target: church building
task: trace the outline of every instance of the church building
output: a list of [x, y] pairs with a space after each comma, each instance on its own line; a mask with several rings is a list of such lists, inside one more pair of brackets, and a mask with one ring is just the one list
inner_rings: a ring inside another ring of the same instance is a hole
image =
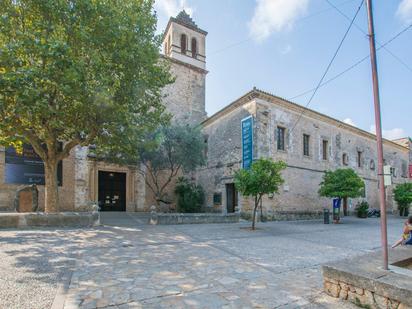
[[[196, 171], [193, 176], [196, 182], [204, 188], [206, 195], [205, 210], [226, 213], [239, 211], [246, 214], [251, 211], [252, 200], [240, 196], [233, 185], [233, 175], [239, 168], [248, 168], [253, 160], [260, 158], [269, 158], [286, 161], [287, 167], [283, 174], [285, 181], [278, 194], [270, 194], [264, 198], [263, 207], [265, 214], [272, 219], [313, 218], [325, 207], [330, 207], [330, 200], [319, 197], [317, 192], [323, 173], [327, 170], [351, 167], [365, 180], [366, 188], [363, 199], [367, 200], [372, 208], [378, 208], [377, 160], [375, 135], [274, 95], [255, 88], [208, 118], [205, 107], [206, 71], [206, 40], [207, 32], [198, 27], [186, 12], [182, 11], [175, 17], [170, 18], [164, 33], [162, 46], [163, 50], [162, 60], [169, 63], [175, 82], [164, 89], [164, 106], [173, 116], [172, 122], [202, 127], [207, 145], [207, 164]], [[88, 147], [77, 147], [67, 159], [63, 160], [59, 173], [60, 184], [59, 188], [61, 211], [75, 211], [89, 204], [98, 203], [103, 211], [145, 212], [155, 203], [142, 176], [134, 166], [121, 166], [95, 160], [88, 155]], [[0, 148], [0, 211], [13, 210], [16, 190], [31, 183], [38, 183], [40, 204], [44, 206], [44, 174], [41, 161], [29, 146], [21, 157], [9, 149]], [[385, 164], [391, 167], [393, 185], [387, 188], [388, 211], [396, 209], [392, 195], [392, 186], [412, 180], [412, 142], [410, 138], [393, 141], [384, 140]], [[358, 199], [349, 203], [354, 208]]]

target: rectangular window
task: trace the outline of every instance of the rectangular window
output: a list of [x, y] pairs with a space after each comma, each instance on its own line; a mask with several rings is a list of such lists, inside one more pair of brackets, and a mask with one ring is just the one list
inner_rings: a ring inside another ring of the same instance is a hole
[[323, 160], [328, 160], [328, 142], [327, 140], [323, 140], [322, 143], [322, 156]]
[[310, 155], [309, 148], [309, 144], [310, 136], [306, 134], [303, 134], [303, 154], [304, 156], [308, 156]]
[[277, 149], [280, 150], [285, 150], [285, 128], [281, 127], [277, 127]]
[[391, 175], [396, 178], [397, 176], [396, 172], [396, 168], [392, 167], [391, 166], [390, 171]]
[[342, 158], [342, 164], [344, 165], [348, 165], [349, 161], [348, 156], [346, 153], [343, 153]]
[[222, 193], [214, 193], [213, 198], [213, 204], [216, 205], [221, 205], [222, 201]]
[[358, 151], [358, 156], [357, 161], [359, 169], [360, 168], [362, 167], [362, 152], [360, 151]]

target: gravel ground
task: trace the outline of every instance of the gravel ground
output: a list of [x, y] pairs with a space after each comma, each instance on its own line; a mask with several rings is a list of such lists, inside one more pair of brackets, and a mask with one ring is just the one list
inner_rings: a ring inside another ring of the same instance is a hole
[[55, 231], [49, 230], [41, 230], [13, 231], [0, 231], [0, 308], [19, 309], [50, 308], [55, 297], [58, 285], [62, 281], [62, 277], [67, 269], [74, 264], [74, 250], [70, 249], [79, 242], [86, 232], [81, 232], [66, 230]]

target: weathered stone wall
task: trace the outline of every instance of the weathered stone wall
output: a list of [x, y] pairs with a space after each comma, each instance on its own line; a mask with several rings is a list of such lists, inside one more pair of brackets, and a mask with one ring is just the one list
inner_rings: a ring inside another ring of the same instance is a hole
[[[225, 192], [225, 183], [233, 182], [233, 174], [241, 165], [241, 119], [250, 115], [254, 115], [254, 158], [266, 157], [285, 161], [289, 167], [283, 172], [285, 182], [274, 197], [265, 196], [263, 200], [263, 209], [267, 216], [276, 220], [292, 212], [306, 214], [310, 212], [313, 217], [319, 216], [321, 210], [326, 207], [330, 207], [331, 201], [327, 198], [320, 198], [317, 192], [325, 170], [341, 168], [352, 168], [365, 180], [366, 198], [372, 208], [379, 208], [378, 198], [377, 163], [376, 146], [372, 135], [313, 111], [302, 114], [299, 108], [279, 98], [270, 96], [270, 100], [264, 95], [254, 91], [243, 97], [224, 110], [213, 120], [207, 120], [204, 124], [204, 132], [208, 137], [208, 158], [207, 167], [198, 170], [198, 180], [204, 187], [207, 192], [206, 204], [210, 207], [224, 205], [221, 210], [225, 212], [226, 203]], [[395, 167], [394, 184], [407, 182], [408, 149], [385, 141], [384, 152], [386, 164]], [[285, 150], [277, 150], [276, 126], [285, 127]], [[239, 198], [239, 210], [246, 213], [253, 208], [251, 199]], [[392, 187], [387, 187], [387, 205], [389, 211], [395, 208], [392, 196]], [[303, 134], [309, 135], [309, 156], [303, 156]], [[222, 193], [222, 205], [213, 205], [213, 192]], [[327, 159], [323, 161], [322, 140], [328, 141]], [[349, 200], [350, 210], [354, 210], [356, 204], [360, 199]], [[348, 158], [347, 164], [343, 164], [342, 157], [345, 152]], [[358, 152], [361, 152], [360, 168], [358, 164]]]
[[[62, 211], [74, 211], [75, 181], [75, 162], [74, 149], [68, 158], [63, 160], [63, 180], [62, 178], [63, 185], [59, 187], [60, 207]], [[5, 150], [3, 146], [0, 149], [0, 211], [14, 211], [14, 199], [17, 190], [28, 185], [14, 184], [9, 184], [5, 183]], [[44, 210], [44, 185], [38, 185], [39, 195], [39, 209]]]
[[[98, 172], [103, 171], [122, 172], [126, 173], [126, 211], [133, 212], [147, 210], [145, 191], [146, 185], [142, 176], [136, 169], [124, 166], [91, 160], [88, 156], [88, 147], [76, 147], [71, 152], [69, 157], [63, 160], [63, 186], [59, 187], [59, 198], [61, 211], [75, 211], [82, 209], [88, 205], [97, 203], [98, 199]], [[3, 147], [0, 151], [0, 191], [0, 211], [14, 211], [14, 198], [17, 190], [28, 185], [12, 184], [4, 184], [5, 155]], [[39, 186], [39, 210], [44, 210], [44, 186]]]
[[170, 72], [175, 78], [175, 82], [165, 87], [163, 93], [165, 96], [163, 101], [167, 111], [173, 115], [173, 121], [179, 124], [183, 123], [193, 125], [197, 125], [206, 118], [205, 103], [205, 87], [206, 71], [195, 67], [170, 58], [166, 58], [170, 64]]
[[411, 308], [406, 304], [402, 303], [395, 299], [381, 295], [373, 291], [362, 288], [340, 281], [325, 277], [324, 280], [324, 289], [327, 294], [333, 297], [348, 301], [353, 303], [360, 307], [365, 308], [388, 309], [404, 309]]
[[[154, 193], [150, 187], [155, 188], [151, 177], [147, 174], [147, 180], [145, 183], [145, 193], [144, 206], [143, 211], [149, 211], [151, 206], [154, 205], [156, 206], [158, 212], [174, 212], [177, 208], [176, 202], [177, 204], [176, 196], [174, 192], [177, 180], [179, 177], [183, 176], [183, 172], [179, 171], [176, 176], [172, 178], [171, 182], [167, 185], [164, 191], [165, 199], [168, 203], [161, 203], [161, 205], [157, 205], [156, 199]], [[166, 182], [169, 177], [170, 173], [169, 171], [163, 171], [159, 173], [158, 182], [159, 180], [159, 186], [163, 186]]]
[[[376, 142], [371, 138], [362, 134], [356, 134], [343, 124], [339, 126], [330, 121], [323, 121], [314, 117], [289, 110], [279, 104], [268, 102], [257, 98], [256, 128], [258, 157], [269, 157], [275, 160], [284, 160], [288, 166], [284, 173], [285, 183], [282, 187], [279, 195], [275, 195], [272, 202], [266, 198], [264, 202], [265, 209], [294, 210], [308, 209], [319, 210], [330, 205], [330, 199], [320, 198], [317, 194], [324, 170], [334, 170], [338, 168], [352, 168], [365, 180], [366, 192], [366, 197], [371, 207], [379, 208], [378, 195]], [[394, 184], [406, 182], [408, 154], [406, 149], [402, 149], [390, 143], [385, 143], [384, 148], [384, 154], [385, 162], [396, 169], [393, 179]], [[285, 151], [278, 150], [276, 132], [277, 126], [285, 127], [286, 131], [286, 144]], [[303, 155], [303, 134], [309, 135], [309, 156]], [[392, 187], [387, 187], [387, 206], [389, 210], [393, 208]], [[323, 139], [328, 142], [327, 160], [323, 160]], [[345, 153], [349, 159], [346, 166], [342, 158]], [[350, 201], [353, 209], [360, 198]], [[358, 165], [358, 151], [362, 153], [360, 167]]]
[[[226, 114], [220, 121], [204, 127], [203, 131], [207, 139], [207, 165], [199, 169], [197, 173], [197, 181], [205, 189], [205, 203], [207, 209], [216, 208], [221, 209], [224, 213], [227, 209], [221, 205], [226, 205], [225, 184], [233, 182], [233, 178], [234, 172], [240, 168], [241, 156], [241, 133], [240, 128], [241, 120], [251, 115], [255, 115], [255, 103], [251, 102]], [[218, 193], [222, 194], [222, 199], [221, 204], [213, 205], [213, 197], [214, 193]]]

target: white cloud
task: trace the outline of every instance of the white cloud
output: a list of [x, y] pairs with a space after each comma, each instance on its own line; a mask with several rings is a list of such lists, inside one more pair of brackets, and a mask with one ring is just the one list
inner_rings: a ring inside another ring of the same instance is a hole
[[403, 21], [406, 23], [408, 23], [412, 21], [412, 0], [401, 0], [403, 1], [399, 4], [396, 15]]
[[356, 125], [352, 119], [351, 118], [347, 118], [343, 120], [343, 122], [352, 126], [355, 126], [356, 128]]
[[[389, 140], [393, 140], [405, 137], [407, 135], [404, 129], [400, 128], [392, 128], [394, 129], [387, 130], [383, 129], [382, 132], [383, 137]], [[371, 125], [370, 130], [371, 133], [376, 134], [376, 129], [375, 125]]]
[[168, 18], [173, 16], [174, 17], [183, 9], [190, 15], [194, 14], [193, 13], [193, 8], [188, 5], [186, 0], [155, 0], [155, 2], [154, 7], [157, 12], [164, 15]]
[[274, 32], [278, 32], [292, 27], [295, 21], [306, 12], [309, 0], [256, 0], [256, 5], [254, 14], [249, 24], [250, 35], [257, 41], [261, 41], [270, 36]]

